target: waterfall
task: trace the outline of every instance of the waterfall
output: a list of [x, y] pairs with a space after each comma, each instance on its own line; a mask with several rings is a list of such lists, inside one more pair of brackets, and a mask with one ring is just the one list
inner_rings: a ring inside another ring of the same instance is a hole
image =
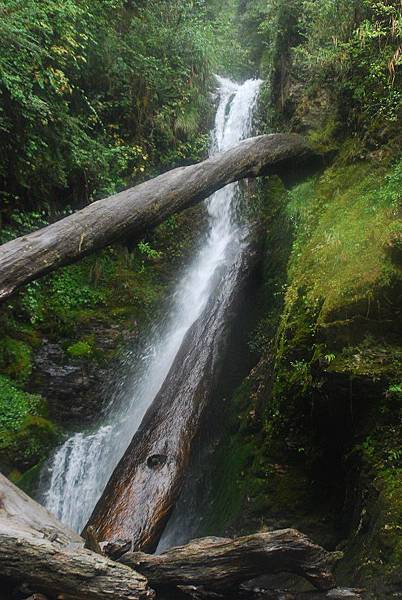
[[[109, 413], [97, 430], [92, 432], [74, 434], [56, 451], [52, 459], [46, 467], [43, 479], [48, 482], [41, 499], [45, 506], [62, 521], [78, 531], [83, 528], [117, 464], [127, 448], [144, 415], [167, 376], [187, 332], [191, 326], [202, 314], [208, 302], [221, 283], [216, 275], [220, 267], [225, 267], [226, 273], [235, 262], [244, 238], [244, 229], [237, 223], [236, 212], [239, 195], [239, 184], [233, 183], [218, 191], [206, 201], [208, 216], [208, 231], [195, 258], [184, 272], [172, 297], [171, 308], [166, 318], [156, 325], [142, 353], [131, 356], [136, 365], [129, 391], [125, 393], [123, 401], [112, 402]], [[211, 143], [211, 155], [226, 150], [250, 135], [253, 110], [258, 97], [261, 80], [249, 80], [241, 85], [217, 76], [219, 101]]]

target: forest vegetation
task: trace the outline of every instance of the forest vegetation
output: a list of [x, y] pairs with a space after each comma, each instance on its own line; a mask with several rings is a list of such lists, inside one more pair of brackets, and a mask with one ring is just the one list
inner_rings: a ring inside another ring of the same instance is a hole
[[[206, 157], [214, 108], [214, 72], [241, 80], [255, 75], [263, 80], [256, 121], [257, 133], [289, 131], [303, 134], [321, 158], [320, 168], [297, 182], [273, 177], [259, 180], [253, 187], [266, 232], [260, 289], [253, 300], [259, 314], [249, 335], [246, 367], [253, 366], [233, 393], [227, 430], [215, 453], [210, 473], [215, 491], [204, 520], [204, 534], [247, 533], [261, 527], [296, 527], [330, 549], [339, 548], [345, 553], [337, 568], [340, 583], [366, 587], [373, 598], [390, 598], [402, 591], [402, 450], [401, 446], [402, 356], [402, 3], [396, 0], [132, 0], [0, 0], [0, 240], [1, 244], [39, 228], [95, 201], [177, 166], [190, 164]], [[59, 365], [82, 369], [91, 381], [95, 370], [105, 377], [127, 343], [137, 342], [162, 308], [178, 272], [193, 250], [194, 231], [204, 226], [203, 210], [197, 207], [169, 219], [141, 239], [126, 239], [30, 284], [0, 306], [0, 470], [33, 495], [42, 463], [68, 430], [76, 430], [82, 420], [89, 424], [97, 409], [78, 396], [73, 409], [57, 400], [57, 385], [48, 393], [38, 359], [43, 348], [57, 348]], [[104, 345], [104, 332], [113, 329], [113, 341]]]

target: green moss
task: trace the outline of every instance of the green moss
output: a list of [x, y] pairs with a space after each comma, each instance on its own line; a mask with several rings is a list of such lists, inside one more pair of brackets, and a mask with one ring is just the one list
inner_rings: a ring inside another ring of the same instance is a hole
[[0, 467], [3, 472], [7, 473], [15, 469], [23, 472], [37, 464], [45, 458], [58, 439], [58, 435], [57, 430], [53, 424], [45, 418], [38, 416], [27, 416], [21, 427], [16, 431], [4, 430], [0, 431]]
[[306, 429], [315, 400], [325, 380], [325, 373], [336, 373], [370, 378], [381, 382], [384, 392], [389, 382], [394, 379], [399, 369], [401, 349], [394, 332], [402, 280], [399, 267], [389, 249], [394, 243], [394, 231], [399, 228], [396, 218], [402, 180], [402, 163], [379, 165], [366, 162], [346, 166], [339, 160], [321, 175], [293, 188], [289, 196], [288, 215], [295, 225], [293, 246], [288, 266], [288, 281], [280, 323], [276, 337], [274, 367], [274, 381], [267, 410], [266, 433], [272, 445], [281, 445], [281, 438], [286, 434], [294, 454], [314, 454], [314, 442]]
[[73, 358], [87, 358], [91, 357], [94, 351], [92, 346], [89, 342], [84, 340], [80, 340], [71, 345], [67, 349], [67, 353]]
[[391, 345], [383, 341], [376, 340], [371, 336], [366, 336], [360, 345], [353, 346], [347, 346], [342, 349], [339, 355], [333, 355], [333, 359], [329, 363], [327, 369], [330, 372], [345, 372], [354, 375], [392, 380], [400, 375], [400, 368], [402, 352], [402, 347]]
[[[14, 478], [9, 474], [9, 478], [21, 489], [31, 497], [37, 497], [38, 488], [41, 472], [43, 465], [43, 461], [40, 461], [21, 475], [21, 473], [17, 472]], [[51, 439], [52, 440], [57, 438], [54, 435]]]
[[335, 115], [329, 115], [322, 126], [313, 128], [308, 135], [308, 139], [313, 149], [319, 153], [323, 154], [336, 151], [339, 147], [339, 143], [337, 139], [337, 133], [340, 128], [340, 125]]
[[400, 574], [400, 567], [402, 559], [402, 506], [401, 502], [402, 492], [402, 471], [401, 464], [402, 454], [401, 441], [402, 437], [401, 420], [401, 397], [397, 405], [395, 404], [382, 413], [381, 421], [354, 451], [361, 459], [361, 472], [359, 485], [361, 496], [361, 505], [354, 529], [348, 539], [345, 550], [348, 560], [339, 564], [339, 576], [345, 581], [353, 577], [356, 581], [361, 581], [380, 597], [388, 597], [387, 593], [399, 590]]
[[[397, 565], [401, 558], [400, 535], [401, 510], [400, 429], [398, 424], [401, 396], [400, 360], [402, 349], [400, 345], [401, 235], [400, 207], [402, 183], [402, 163], [361, 161], [359, 144], [344, 142], [337, 160], [321, 174], [293, 188], [290, 193], [273, 189], [274, 205], [285, 194], [286, 214], [274, 210], [267, 234], [267, 258], [264, 270], [264, 286], [267, 292], [263, 316], [249, 344], [261, 356], [260, 361], [233, 399], [233, 410], [238, 415], [224, 450], [219, 450], [221, 479], [215, 477], [218, 497], [212, 508], [211, 523], [221, 531], [226, 527], [249, 531], [259, 526], [279, 527], [296, 526], [330, 549], [342, 542], [346, 557], [339, 567], [340, 581], [347, 585], [355, 583], [390, 586], [397, 578]], [[328, 140], [333, 135], [328, 125]], [[272, 235], [279, 230], [287, 235]]]
[[386, 252], [392, 242], [396, 225], [395, 220], [398, 199], [402, 185], [402, 161], [387, 170], [367, 161], [356, 165], [341, 166], [337, 164], [326, 170], [322, 176], [300, 185], [293, 189], [290, 196], [289, 213], [296, 225], [296, 234], [289, 269], [289, 284], [287, 292], [287, 306], [292, 305], [297, 299], [299, 290], [304, 290], [304, 301], [311, 309], [320, 309], [319, 321], [324, 322], [330, 313], [350, 304], [354, 304], [362, 300], [369, 302], [375, 286], [388, 285], [392, 278], [397, 278], [401, 275]]
[[20, 382], [26, 381], [30, 374], [32, 369], [32, 361], [31, 357], [32, 351], [30, 346], [24, 342], [7, 336], [0, 340], [0, 372]]

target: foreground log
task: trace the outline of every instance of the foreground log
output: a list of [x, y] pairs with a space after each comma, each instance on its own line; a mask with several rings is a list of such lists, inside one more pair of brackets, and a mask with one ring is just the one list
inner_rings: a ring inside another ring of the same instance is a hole
[[226, 333], [234, 321], [245, 284], [259, 255], [258, 235], [253, 227], [252, 242], [245, 240], [234, 249], [236, 258], [230, 266], [223, 267], [216, 274], [215, 290], [198, 320], [190, 327], [168, 374], [160, 390], [144, 418], [130, 445], [115, 470], [87, 525], [92, 528], [99, 540], [131, 539], [133, 550], [154, 551], [180, 492], [195, 437], [198, 432], [207, 406], [217, 384], [227, 339]]
[[[299, 532], [290, 529], [268, 533], [261, 533], [236, 539], [208, 538], [193, 541], [184, 546], [172, 549], [160, 555], [147, 555], [141, 552], [125, 553], [118, 563], [83, 548], [84, 540], [59, 522], [45, 509], [32, 500], [0, 474], [0, 596], [4, 598], [4, 586], [28, 589], [34, 594], [42, 593], [51, 598], [59, 597], [65, 600], [148, 600], [155, 598], [155, 592], [147, 586], [147, 580], [156, 590], [173, 592], [185, 588], [200, 595], [212, 593], [226, 593], [237, 589], [240, 584], [261, 575], [282, 572], [294, 573], [304, 577], [319, 589], [325, 590], [333, 587], [331, 569], [337, 557], [336, 553], [328, 553]], [[104, 545], [104, 551], [116, 552], [116, 544]], [[123, 552], [128, 548], [124, 543], [121, 547]]]
[[325, 590], [333, 588], [335, 584], [332, 569], [338, 557], [338, 553], [329, 553], [319, 546], [314, 544], [304, 535], [292, 528], [268, 533], [260, 533], [235, 539], [209, 538], [194, 540], [186, 545], [172, 549], [160, 555], [148, 555], [140, 552], [124, 554], [119, 560], [141, 573], [147, 578], [151, 586], [157, 590], [171, 589], [180, 586], [200, 587], [210, 592], [226, 592], [237, 589], [242, 583], [263, 575], [286, 572], [302, 576], [318, 589]]
[[45, 509], [32, 500], [0, 474], [0, 589], [6, 583], [28, 585], [32, 592], [39, 592], [47, 594], [53, 598], [62, 594], [64, 599], [85, 600], [148, 600], [154, 598], [154, 592], [149, 589], [145, 578], [128, 567], [114, 562], [83, 548], [84, 540], [59, 522]]
[[290, 134], [273, 134], [252, 138], [244, 141], [234, 148], [195, 165], [175, 169], [135, 187], [105, 199], [95, 202], [82, 210], [38, 231], [11, 241], [0, 247], [0, 299], [5, 299], [19, 287], [63, 265], [71, 262], [128, 235], [143, 233], [145, 229], [159, 224], [169, 216], [199, 202], [228, 183], [244, 178], [279, 172], [286, 168], [290, 170], [305, 160], [311, 153], [301, 136]]
[[1, 524], [0, 537], [0, 583], [2, 578], [13, 581], [17, 584], [25, 583], [34, 591], [39, 591], [53, 598], [61, 594], [64, 599], [85, 600], [149, 600], [155, 597], [154, 592], [147, 587], [147, 579], [126, 566], [115, 563], [88, 550], [77, 551], [72, 548], [58, 548], [48, 540], [27, 536], [22, 537], [19, 530], [4, 531]]
[[0, 473], [0, 527], [3, 532], [5, 527], [20, 532], [22, 537], [26, 534], [30, 536], [34, 535], [40, 538], [48, 539], [60, 546], [65, 546], [76, 547], [77, 549], [85, 547], [83, 538], [59, 521], [45, 508], [33, 500]]

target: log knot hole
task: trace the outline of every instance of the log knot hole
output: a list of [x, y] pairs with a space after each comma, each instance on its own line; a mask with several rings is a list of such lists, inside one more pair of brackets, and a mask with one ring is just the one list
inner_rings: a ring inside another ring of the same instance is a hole
[[151, 469], [155, 470], [159, 469], [164, 466], [167, 460], [167, 455], [163, 454], [153, 454], [147, 458], [147, 466]]

